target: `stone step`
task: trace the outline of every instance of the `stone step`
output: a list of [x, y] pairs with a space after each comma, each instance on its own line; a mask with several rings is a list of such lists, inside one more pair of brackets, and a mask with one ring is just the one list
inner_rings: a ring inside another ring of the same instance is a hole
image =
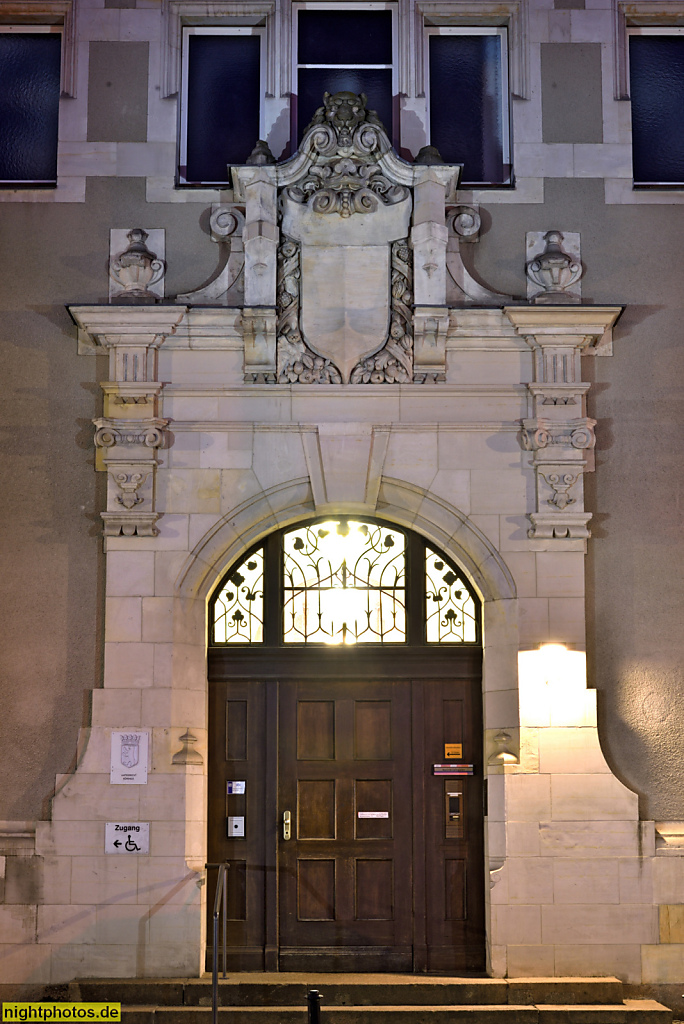
[[[219, 981], [220, 1001], [224, 1007], [306, 1006], [306, 993], [311, 989], [319, 989], [326, 1006], [412, 1005], [416, 1006], [525, 1005], [621, 1005], [623, 1001], [622, 983], [617, 978], [533, 978], [521, 979], [461, 978], [415, 975], [354, 974], [237, 973]], [[177, 1006], [200, 1007], [211, 1005], [211, 977], [206, 975], [199, 979], [121, 979], [83, 980], [72, 984], [72, 999], [88, 1001], [116, 1001], [126, 1005]]]
[[[588, 1005], [549, 1004], [531, 1005], [500, 1004], [496, 1005], [414, 1005], [321, 1006], [321, 1024], [671, 1024], [673, 1012], [651, 1000], [630, 1000], [620, 1004]], [[272, 1006], [232, 1006], [219, 1008], [220, 1024], [307, 1024], [306, 1008], [289, 1005]], [[211, 1024], [211, 1009], [207, 1007], [129, 1006], [122, 1011], [122, 1024]]]

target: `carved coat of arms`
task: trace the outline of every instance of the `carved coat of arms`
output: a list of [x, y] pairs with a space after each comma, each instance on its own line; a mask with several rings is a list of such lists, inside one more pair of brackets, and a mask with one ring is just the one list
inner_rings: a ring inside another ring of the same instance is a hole
[[136, 734], [124, 734], [121, 738], [121, 750], [120, 759], [123, 766], [130, 769], [136, 766], [139, 762], [140, 736]]
[[359, 382], [371, 379], [404, 381], [412, 378], [410, 261], [407, 239], [412, 208], [411, 191], [405, 186], [389, 179], [378, 159], [392, 147], [374, 112], [365, 110], [365, 96], [343, 92], [327, 95], [304, 135], [301, 151], [310, 154], [304, 175], [281, 192], [281, 243], [279, 255], [278, 304], [279, 380], [311, 382]]

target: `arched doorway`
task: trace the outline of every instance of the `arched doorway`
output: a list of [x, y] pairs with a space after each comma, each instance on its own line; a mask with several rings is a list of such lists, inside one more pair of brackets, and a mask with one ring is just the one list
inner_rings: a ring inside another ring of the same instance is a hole
[[233, 969], [427, 971], [456, 973], [484, 969], [484, 915], [481, 651], [481, 610], [478, 598], [459, 569], [418, 534], [371, 518], [331, 516], [271, 534], [225, 573], [210, 602], [209, 693], [209, 861], [229, 860], [229, 960]]

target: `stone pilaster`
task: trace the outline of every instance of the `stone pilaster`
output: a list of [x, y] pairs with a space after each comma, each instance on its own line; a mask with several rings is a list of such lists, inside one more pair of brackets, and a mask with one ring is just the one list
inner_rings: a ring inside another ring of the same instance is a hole
[[153, 536], [157, 533], [154, 488], [158, 449], [164, 445], [167, 421], [159, 416], [162, 384], [157, 381], [157, 354], [166, 337], [173, 333], [186, 313], [185, 307], [135, 306], [89, 307], [70, 307], [70, 311], [79, 328], [87, 333], [97, 345], [109, 352], [109, 380], [101, 384], [104, 394], [104, 415], [95, 419], [96, 468], [108, 473], [107, 508], [102, 514], [105, 536]]
[[621, 309], [614, 307], [507, 307], [504, 313], [534, 351], [534, 381], [528, 385], [530, 416], [522, 421], [521, 443], [524, 449], [532, 452], [536, 481], [536, 508], [529, 515], [532, 524], [528, 532], [530, 539], [581, 539], [590, 537], [588, 524], [592, 515], [584, 510], [583, 473], [594, 468], [593, 455], [596, 421], [587, 416], [586, 397], [590, 385], [581, 380], [581, 355], [591, 351], [617, 319]]

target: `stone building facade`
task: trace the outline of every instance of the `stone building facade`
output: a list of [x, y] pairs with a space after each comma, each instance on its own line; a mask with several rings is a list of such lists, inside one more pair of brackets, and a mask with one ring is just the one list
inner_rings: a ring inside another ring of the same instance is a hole
[[[487, 811], [472, 820], [483, 836], [484, 883], [468, 897], [483, 907], [485, 968], [494, 976], [613, 975], [678, 1007], [684, 978], [684, 811], [678, 755], [682, 740], [678, 474], [681, 390], [679, 244], [683, 189], [634, 189], [627, 49], [631, 27], [675, 29], [684, 24], [684, 3], [652, 0], [451, 0], [386, 3], [395, 31], [396, 121], [390, 136], [357, 95], [337, 92], [290, 141], [293, 27], [298, 9], [280, 1], [0, 0], [2, 24], [62, 26], [62, 77], [56, 187], [1, 189], [7, 452], [3, 709], [0, 962], [2, 992], [35, 993], [78, 977], [197, 976], [206, 961], [207, 834], [217, 807], [207, 799], [213, 770], [207, 667], [208, 610], [225, 573], [274, 533], [320, 520], [376, 522], [419, 537], [460, 571], [481, 606], [482, 727], [474, 763], [487, 787]], [[219, 188], [178, 185], [177, 148], [183, 26], [263, 28], [262, 142]], [[431, 27], [506, 29], [512, 182], [463, 188], [460, 163], [444, 163], [430, 147], [424, 30]], [[131, 786], [111, 781], [115, 743], [139, 744], [148, 740], [147, 779]], [[148, 823], [149, 852], [106, 852], [106, 823]], [[264, 967], [278, 965], [278, 924], [261, 946]]]

